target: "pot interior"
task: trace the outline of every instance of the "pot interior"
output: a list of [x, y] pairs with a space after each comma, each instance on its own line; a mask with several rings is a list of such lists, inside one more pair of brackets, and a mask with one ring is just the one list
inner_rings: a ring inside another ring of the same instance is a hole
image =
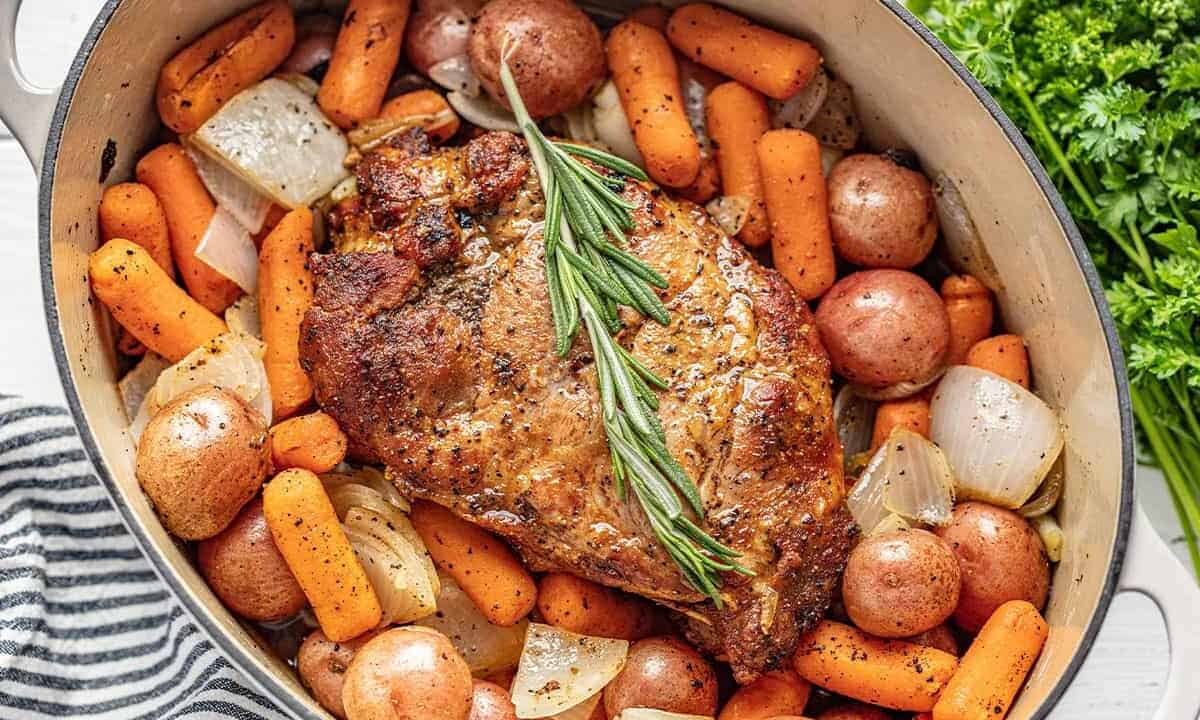
[[[982, 237], [982, 248], [951, 242], [947, 256], [975, 271], [994, 263], [1000, 307], [1007, 327], [1027, 339], [1037, 392], [1059, 412], [1066, 426], [1065, 486], [1059, 517], [1067, 538], [1063, 560], [1057, 567], [1046, 615], [1051, 626], [1050, 639], [1010, 717], [1041, 717], [1081, 660], [1112, 591], [1116, 548], [1130, 504], [1131, 436], [1124, 428], [1111, 347], [1088, 277], [1051, 202], [1002, 126], [968, 84], [891, 5], [877, 0], [729, 0], [729, 6], [818, 44], [831, 71], [853, 85], [860, 116], [873, 146], [914, 150], [930, 177], [944, 175], [957, 186]], [[43, 260], [51, 334], [68, 397], [98, 469], [155, 565], [228, 655], [284, 705], [299, 715], [325, 717], [284, 662], [222, 607], [193, 568], [186, 550], [165, 533], [134, 478], [134, 448], [125, 430], [128, 423], [115, 384], [119, 378], [111, 320], [91, 298], [87, 281], [87, 254], [98, 246], [96, 211], [103, 187], [130, 178], [136, 160], [157, 141], [159, 129], [152, 100], [159, 67], [188, 40], [253, 1], [115, 0], [106, 9], [69, 79], [46, 161], [42, 203]], [[614, 9], [621, 3], [596, 2]]]

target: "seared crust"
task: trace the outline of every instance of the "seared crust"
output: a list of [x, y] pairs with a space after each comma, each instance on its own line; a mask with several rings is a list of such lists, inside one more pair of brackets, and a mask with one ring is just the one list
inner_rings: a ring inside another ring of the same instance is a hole
[[688, 614], [692, 639], [730, 662], [739, 681], [749, 681], [794, 650], [800, 634], [824, 614], [853, 539], [853, 524], [842, 504], [841, 452], [832, 423], [830, 369], [808, 310], [776, 272], [764, 269], [714, 227], [701, 208], [667, 199], [654, 189], [630, 182], [624, 195], [638, 205], [629, 248], [667, 277], [669, 288], [659, 293], [673, 315], [666, 328], [629, 315], [620, 340], [669, 383], [659, 410], [669, 447], [700, 487], [708, 532], [740, 551], [756, 577], [726, 576], [721, 610], [684, 582], [635, 504], [619, 498], [613, 486], [588, 346], [581, 338], [566, 359], [556, 357], [536, 222], [543, 211], [523, 144], [512, 135], [492, 132], [462, 147], [419, 156], [394, 148], [366, 157], [359, 168], [361, 199], [342, 208], [334, 223], [337, 246], [358, 251], [313, 259], [317, 293], [302, 332], [302, 354], [323, 409], [335, 416], [354, 444], [388, 464], [390, 477], [405, 494], [437, 502], [508, 539], [534, 570], [562, 570], [649, 597]]

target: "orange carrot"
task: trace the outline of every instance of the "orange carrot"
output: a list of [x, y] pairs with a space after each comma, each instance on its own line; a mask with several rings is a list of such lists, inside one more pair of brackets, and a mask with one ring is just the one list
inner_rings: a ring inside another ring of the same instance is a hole
[[273, 426], [270, 431], [272, 459], [276, 468], [303, 468], [319, 474], [330, 471], [343, 461], [347, 453], [348, 439], [331, 416], [319, 411], [310, 414], [291, 418]]
[[1048, 635], [1048, 625], [1033, 605], [1022, 600], [1014, 600], [1005, 603], [994, 611], [966, 652], [957, 671], [946, 686], [932, 712], [932, 720], [987, 720], [1004, 717], [1039, 654]]
[[801, 677], [813, 684], [860, 701], [896, 710], [927, 711], [932, 709], [939, 694], [958, 666], [957, 658], [940, 650], [899, 640], [886, 640], [870, 636], [848, 625], [824, 619], [802, 638], [794, 658], [795, 669]]
[[290, 469], [277, 474], [265, 487], [263, 493], [264, 513], [276, 545], [312, 606], [321, 630], [334, 642], [349, 640], [377, 626], [382, 618], [381, 607], [363, 569], [341, 527], [334, 508], [319, 478], [307, 469]]
[[433, 90], [423, 89], [400, 95], [390, 100], [383, 107], [379, 117], [387, 119], [402, 119], [408, 117], [421, 117], [419, 124], [434, 142], [445, 142], [457, 132], [460, 126], [460, 120], [443, 96]]
[[410, 519], [438, 568], [451, 575], [488, 621], [496, 625], [511, 626], [527, 615], [534, 606], [537, 590], [532, 577], [512, 551], [499, 539], [482, 528], [454, 515], [447, 509], [429, 502], [413, 502]]
[[701, 165], [699, 144], [686, 115], [676, 62], [670, 46], [661, 32], [634, 20], [626, 20], [611, 31], [605, 45], [609, 65], [626, 117], [630, 119], [635, 142], [646, 163], [649, 176], [662, 185], [674, 188], [686, 187], [696, 179]]
[[124, 239], [109, 240], [89, 257], [89, 274], [92, 290], [119, 323], [150, 349], [173, 362], [179, 361], [190, 352], [214, 337], [227, 331], [225, 323], [190, 297], [174, 282], [142, 247]]
[[831, 287], [836, 278], [836, 267], [830, 229], [826, 182], [823, 176], [820, 145], [815, 137], [801, 130], [781, 129], [766, 132], [758, 141], [757, 153], [767, 213], [770, 220], [772, 252], [775, 266], [803, 300], [815, 300]]
[[1017, 334], [995, 336], [979, 342], [971, 347], [965, 360], [965, 364], [993, 372], [1028, 389], [1030, 380], [1028, 355], [1022, 337]]
[[268, 0], [215, 27], [181, 51], [162, 68], [157, 87], [157, 107], [164, 124], [180, 135], [194, 132], [236, 94], [265, 78], [289, 56], [295, 39], [295, 25], [292, 10], [287, 0]]
[[681, 197], [697, 204], [705, 204], [717, 195], [720, 190], [720, 176], [719, 169], [716, 159], [712, 154], [702, 151], [700, 170], [695, 180], [688, 186], [677, 190], [676, 194]]
[[756, 146], [758, 141], [769, 128], [768, 113], [765, 98], [738, 82], [727, 82], [711, 90], [706, 101], [706, 124], [709, 135], [715, 143], [723, 194], [727, 196], [742, 196], [749, 201], [748, 215], [737, 238], [750, 247], [758, 247], [768, 243], [770, 231]]
[[129, 240], [143, 247], [169, 276], [174, 276], [174, 265], [172, 260], [167, 222], [161, 205], [150, 188], [139, 183], [123, 183], [107, 188], [102, 196], [99, 208], [100, 233], [102, 242], [117, 238]]
[[629, 13], [629, 19], [634, 20], [657, 30], [665, 34], [670, 15], [670, 11], [662, 5], [651, 3], [639, 6]]
[[950, 323], [950, 338], [947, 362], [952, 365], [962, 364], [972, 346], [991, 335], [994, 309], [990, 291], [974, 277], [969, 275], [953, 275], [946, 278], [941, 285], [941, 293]]
[[930, 404], [928, 399], [918, 396], [909, 398], [882, 402], [877, 409], [874, 425], [871, 448], [872, 452], [883, 444], [896, 427], [905, 427], [928, 438], [930, 430]]
[[817, 49], [808, 43], [757, 25], [738, 15], [706, 3], [683, 5], [672, 13], [666, 30], [672, 44], [692, 60], [725, 74], [770, 97], [783, 100], [795, 95], [809, 83], [821, 66], [822, 58]]
[[313, 277], [308, 265], [308, 257], [313, 251], [313, 215], [307, 207], [296, 209], [285, 216], [263, 241], [259, 256], [258, 279], [258, 300], [263, 339], [266, 345], [264, 361], [270, 385], [273, 407], [276, 417], [288, 417], [309, 401], [314, 391], [308, 375], [300, 365], [299, 352], [300, 326], [313, 298]]
[[334, 122], [344, 129], [378, 116], [393, 73], [399, 61], [402, 41], [411, 6], [411, 0], [351, 0], [345, 12], [329, 65], [318, 94], [319, 105]]
[[567, 573], [549, 573], [540, 580], [537, 592], [537, 606], [546, 623], [580, 634], [629, 640], [638, 640], [663, 631], [663, 619], [651, 604], [641, 599]]
[[188, 291], [202, 306], [219, 315], [243, 293], [236, 284], [195, 256], [195, 252], [203, 238], [217, 208], [202, 182], [192, 161], [179, 144], [169, 143], [159, 147], [142, 158], [136, 169], [137, 178], [154, 192], [162, 205], [168, 225], [173, 257]]
[[717, 720], [763, 720], [780, 716], [797, 715], [803, 712], [811, 691], [811, 684], [799, 677], [791, 668], [766, 672], [752, 683], [738, 688], [721, 710]]

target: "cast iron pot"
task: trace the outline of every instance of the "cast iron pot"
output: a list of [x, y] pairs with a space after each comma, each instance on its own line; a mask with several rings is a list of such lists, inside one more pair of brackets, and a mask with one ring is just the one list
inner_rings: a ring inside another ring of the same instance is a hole
[[[1115, 593], [1128, 589], [1149, 594], [1164, 611], [1172, 647], [1169, 679], [1157, 720], [1192, 719], [1200, 705], [1200, 592], [1135, 505], [1133, 428], [1122, 354], [1096, 272], [1067, 210], [1022, 136], [968, 71], [898, 3], [891, 0], [727, 0], [730, 7], [820, 44], [829, 67], [853, 85], [859, 110], [873, 145], [913, 149], [931, 174], [944, 174], [957, 186], [981, 234], [983, 246], [952, 243], [951, 257], [965, 257], [974, 271], [993, 264], [1000, 285], [1000, 305], [1007, 325], [1027, 339], [1039, 393], [1060, 413], [1067, 430], [1066, 483], [1059, 518], [1068, 539], [1046, 612], [1051, 629], [1048, 643], [1009, 717], [1046, 718], [1084, 660]], [[115, 384], [118, 378], [111, 321], [91, 299], [87, 279], [87, 254], [97, 247], [97, 207], [104, 185], [124, 180], [159, 129], [152, 98], [160, 66], [189, 40], [255, 0], [109, 0], [89, 33], [60, 91], [31, 88], [16, 66], [13, 38], [19, 0], [0, 0], [0, 103], [2, 115], [40, 173], [40, 246], [46, 318], [66, 397], [96, 471], [153, 565], [217, 646], [265, 692], [299, 718], [327, 718], [287, 667], [259, 638], [224, 609], [159, 522], [134, 478], [134, 449]], [[619, 2], [599, 2], [612, 11]]]

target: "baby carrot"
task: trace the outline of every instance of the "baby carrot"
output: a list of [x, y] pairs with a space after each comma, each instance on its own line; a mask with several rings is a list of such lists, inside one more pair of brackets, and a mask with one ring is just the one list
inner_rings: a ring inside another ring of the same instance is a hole
[[1014, 600], [1005, 603], [995, 610], [968, 648], [957, 671], [946, 686], [932, 712], [932, 720], [988, 720], [1005, 716], [1013, 700], [1037, 658], [1048, 635], [1048, 626], [1036, 608], [1024, 600]]
[[695, 180], [688, 186], [678, 189], [677, 194], [681, 197], [697, 204], [703, 205], [716, 196], [720, 190], [720, 175], [718, 165], [714, 156], [702, 151], [700, 170]]
[[349, 640], [377, 626], [383, 617], [376, 594], [340, 525], [334, 508], [319, 478], [307, 469], [289, 469], [277, 474], [265, 487], [263, 493], [264, 514], [277, 547], [311, 604], [322, 631], [334, 642]]
[[444, 142], [454, 135], [460, 127], [460, 120], [443, 96], [433, 90], [421, 89], [400, 95], [388, 101], [383, 107], [380, 114], [380, 118], [395, 119], [420, 116], [431, 116], [431, 120], [421, 120], [420, 125], [434, 142]]
[[537, 606], [546, 623], [583, 635], [631, 640], [638, 640], [662, 631], [661, 618], [652, 605], [644, 600], [567, 573], [549, 573], [540, 580], [537, 592]]
[[313, 215], [307, 207], [291, 211], [277, 224], [263, 241], [259, 255], [258, 278], [258, 300], [263, 339], [266, 345], [264, 363], [269, 381], [275, 417], [288, 417], [311, 399], [313, 391], [309, 376], [300, 365], [299, 352], [300, 325], [313, 299], [313, 279], [308, 264], [309, 255], [313, 252]]
[[146, 185], [130, 182], [111, 186], [103, 193], [99, 208], [99, 219], [102, 242], [117, 238], [129, 240], [143, 247], [169, 276], [174, 276], [174, 266], [171, 255], [168, 226], [162, 207], [154, 193]]
[[500, 540], [482, 528], [452, 514], [449, 510], [430, 502], [418, 501], [412, 504], [410, 519], [438, 568], [451, 575], [488, 621], [496, 625], [511, 626], [527, 615], [535, 604], [537, 590], [532, 577], [512, 551]]
[[991, 337], [977, 343], [970, 349], [965, 360], [965, 364], [994, 372], [1026, 388], [1030, 385], [1028, 355], [1023, 340], [1020, 335], [1008, 334]]
[[937, 649], [899, 640], [887, 640], [870, 636], [850, 626], [824, 619], [802, 638], [793, 660], [796, 671], [804, 679], [818, 686], [860, 701], [896, 710], [927, 711], [932, 709], [939, 694], [958, 666], [958, 661], [954, 656]]
[[769, 128], [766, 100], [758, 93], [737, 82], [727, 82], [713, 89], [706, 99], [706, 124], [709, 135], [715, 143], [723, 194], [727, 196], [743, 196], [749, 201], [748, 215], [737, 238], [750, 247], [760, 247], [768, 242], [770, 233], [756, 144]]
[[993, 303], [990, 292], [979, 280], [969, 275], [951, 275], [944, 280], [941, 286], [941, 293], [950, 323], [950, 337], [947, 364], [955, 365], [963, 363], [970, 348], [990, 335], [993, 321]]
[[225, 323], [194, 300], [176, 284], [142, 247], [124, 239], [109, 240], [89, 257], [89, 274], [92, 290], [119, 323], [150, 349], [173, 362], [179, 361], [190, 352], [214, 337], [227, 331]]
[[344, 129], [378, 116], [393, 73], [399, 61], [402, 41], [411, 6], [411, 0], [351, 0], [345, 12], [329, 65], [318, 94], [319, 105], [334, 122]]
[[835, 261], [830, 229], [826, 182], [822, 170], [820, 145], [815, 137], [801, 130], [781, 129], [765, 132], [756, 147], [767, 213], [770, 220], [772, 253], [775, 266], [803, 300], [815, 300], [831, 287], [836, 278]]
[[672, 44], [692, 60], [727, 75], [772, 98], [783, 100], [795, 95], [809, 83], [821, 65], [821, 55], [815, 47], [808, 43], [757, 25], [738, 15], [706, 3], [682, 5], [672, 13], [666, 32]]
[[295, 25], [292, 10], [287, 0], [268, 0], [213, 28], [175, 56], [161, 69], [156, 96], [158, 111], [165, 125], [180, 135], [194, 132], [236, 94], [265, 78], [289, 56], [295, 39]]
[[202, 240], [217, 208], [203, 184], [193, 163], [179, 144], [169, 143], [156, 148], [139, 161], [136, 170], [138, 180], [150, 188], [162, 204], [169, 230], [172, 254], [188, 291], [202, 306], [219, 315], [243, 293], [238, 286], [196, 256], [195, 251]]
[[871, 449], [873, 451], [882, 445], [895, 427], [905, 427], [928, 438], [930, 430], [930, 404], [928, 399], [918, 396], [909, 398], [882, 402], [877, 409], [874, 425]]
[[659, 31], [665, 33], [670, 16], [670, 11], [665, 7], [656, 3], [651, 3], [642, 5], [631, 11], [628, 17], [631, 19], [653, 28]]
[[803, 712], [811, 691], [811, 684], [799, 677], [792, 669], [782, 669], [765, 673], [752, 683], [741, 687], [732, 695], [721, 710], [717, 720], [763, 720], [781, 716], [798, 715]]
[[272, 459], [276, 468], [302, 468], [318, 474], [330, 471], [343, 461], [347, 453], [348, 439], [331, 416], [319, 411], [313, 413], [292, 418], [275, 425], [269, 430]]
[[646, 163], [648, 174], [657, 182], [667, 187], [678, 188], [687, 186], [695, 180], [700, 170], [700, 147], [684, 110], [678, 72], [673, 52], [661, 32], [634, 20], [626, 20], [612, 30], [605, 44], [609, 65], [626, 117], [630, 119], [635, 142]]

